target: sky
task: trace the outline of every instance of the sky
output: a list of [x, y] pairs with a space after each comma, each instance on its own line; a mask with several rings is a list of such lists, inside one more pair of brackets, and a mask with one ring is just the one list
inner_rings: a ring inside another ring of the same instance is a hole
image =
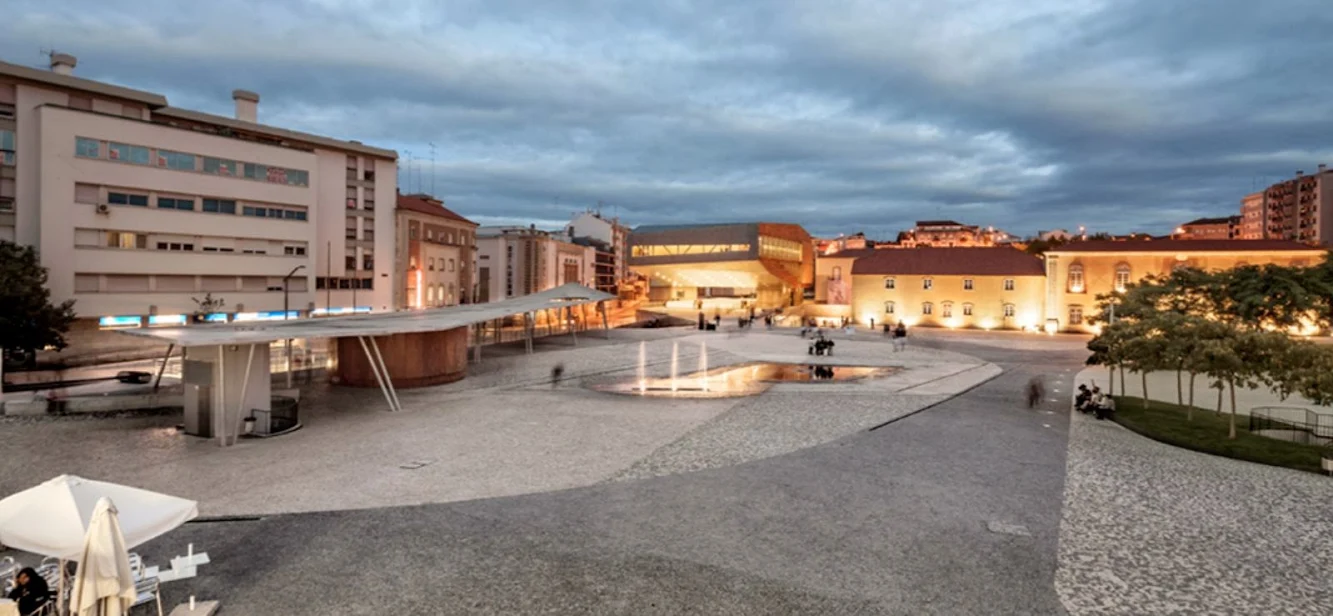
[[400, 189], [436, 193], [451, 208], [483, 224], [563, 225], [574, 212], [597, 207], [631, 225], [750, 221], [797, 222], [821, 237], [862, 232], [886, 240], [918, 219], [947, 218], [1027, 234], [1054, 228], [1165, 233], [1190, 218], [1237, 214], [1241, 196], [1333, 159], [1333, 79], [1325, 62], [1333, 55], [1333, 17], [1324, 0], [838, 0], [219, 0], [212, 2], [149, 0], [6, 0], [0, 27], [0, 60], [45, 67], [44, 49], [77, 55], [77, 75], [165, 94], [172, 105], [231, 116], [233, 88], [258, 91], [260, 122], [395, 149], [400, 153]]

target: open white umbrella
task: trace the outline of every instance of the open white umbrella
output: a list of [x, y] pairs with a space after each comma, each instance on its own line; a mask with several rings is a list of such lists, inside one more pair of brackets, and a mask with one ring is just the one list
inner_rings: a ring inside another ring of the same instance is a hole
[[136, 596], [135, 585], [128, 556], [128, 551], [117, 518], [117, 510], [110, 499], [103, 497], [96, 504], [85, 538], [70, 598], [70, 611], [81, 616], [123, 616], [134, 603]]
[[42, 484], [0, 500], [0, 544], [28, 552], [68, 560], [79, 560], [92, 516], [99, 500], [105, 496], [115, 503], [126, 549], [131, 549], [174, 529], [198, 515], [197, 502], [140, 489], [68, 475], [61, 475]]

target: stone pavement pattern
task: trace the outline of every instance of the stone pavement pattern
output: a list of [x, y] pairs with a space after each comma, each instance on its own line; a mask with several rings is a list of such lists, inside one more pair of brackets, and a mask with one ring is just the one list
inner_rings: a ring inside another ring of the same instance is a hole
[[1056, 579], [1060, 595], [1072, 614], [1332, 614], [1333, 606], [1333, 483], [1328, 477], [1201, 454], [1149, 440], [1110, 423], [1076, 415], [1070, 430], [1064, 517], [1061, 530], [1059, 570]]

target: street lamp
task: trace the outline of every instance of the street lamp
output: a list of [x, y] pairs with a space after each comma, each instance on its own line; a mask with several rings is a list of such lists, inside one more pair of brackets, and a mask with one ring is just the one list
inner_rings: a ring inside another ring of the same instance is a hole
[[[305, 268], [305, 265], [298, 265], [291, 270], [282, 280], [284, 299], [283, 309], [284, 321], [289, 318], [289, 304], [288, 281], [291, 278], [299, 271]], [[286, 367], [286, 386], [289, 390], [293, 386], [292, 367], [292, 349], [291, 338], [286, 338], [285, 343]]]

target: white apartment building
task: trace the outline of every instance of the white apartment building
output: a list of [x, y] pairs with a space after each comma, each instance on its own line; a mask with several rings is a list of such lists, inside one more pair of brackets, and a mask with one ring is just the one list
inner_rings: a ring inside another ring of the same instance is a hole
[[558, 239], [549, 232], [530, 227], [480, 227], [476, 233], [477, 281], [476, 303], [492, 302], [544, 291], [568, 283], [576, 283], [591, 286], [596, 277], [595, 268], [595, 251], [592, 247], [579, 245]]
[[226, 303], [209, 321], [284, 318], [284, 280], [291, 315], [393, 310], [393, 271], [397, 152], [258, 124], [258, 94], [235, 90], [235, 118], [170, 107], [163, 96], [76, 77], [74, 57], [53, 53], [50, 71], [0, 62], [0, 237], [38, 248], [54, 302], [73, 299], [80, 318], [97, 319], [103, 327], [184, 324], [206, 293]]
[[574, 216], [565, 231], [570, 238], [588, 238], [606, 245], [610, 254], [601, 259], [596, 268], [596, 277], [588, 285], [609, 293], [617, 294], [619, 284], [630, 276], [628, 265], [630, 228], [620, 223], [618, 218], [605, 218], [597, 211], [585, 211]]

